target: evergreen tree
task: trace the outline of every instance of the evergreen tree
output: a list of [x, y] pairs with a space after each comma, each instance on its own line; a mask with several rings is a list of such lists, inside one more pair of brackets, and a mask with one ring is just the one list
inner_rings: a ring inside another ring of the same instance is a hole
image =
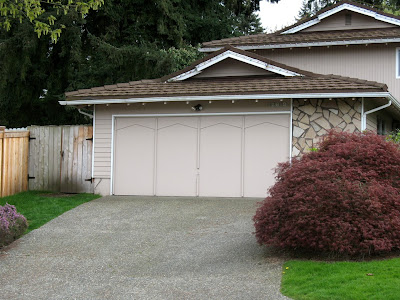
[[[334, 4], [340, 2], [340, 0], [303, 0], [302, 6], [299, 13], [299, 19], [301, 19], [315, 15], [318, 11]], [[373, 7], [377, 9], [391, 13], [398, 13], [400, 9], [400, 0], [353, 0], [353, 1], [369, 6]]]
[[[63, 99], [65, 91], [148, 78], [157, 78], [182, 68], [201, 56], [197, 50], [198, 44], [205, 41], [235, 36], [262, 32], [259, 18], [255, 14], [259, 4], [259, 0], [215, 0], [211, 1], [179, 0], [109, 0], [96, 12], [91, 10], [83, 19], [78, 12], [71, 11], [56, 21], [66, 26], [56, 44], [46, 36], [39, 37], [33, 32], [31, 23], [27, 20], [14, 24], [9, 31], [0, 30], [0, 118], [0, 125], [11, 127], [19, 127], [34, 124], [38, 125], [53, 124], [75, 124], [89, 121], [72, 108], [65, 108], [59, 105], [58, 101]], [[56, 13], [50, 6], [41, 17], [45, 18]]]

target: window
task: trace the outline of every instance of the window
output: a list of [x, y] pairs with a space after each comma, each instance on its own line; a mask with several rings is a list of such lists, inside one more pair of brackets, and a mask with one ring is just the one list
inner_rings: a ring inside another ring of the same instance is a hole
[[400, 48], [396, 48], [396, 78], [400, 79]]
[[345, 25], [351, 25], [352, 23], [352, 15], [350, 14], [345, 14]]

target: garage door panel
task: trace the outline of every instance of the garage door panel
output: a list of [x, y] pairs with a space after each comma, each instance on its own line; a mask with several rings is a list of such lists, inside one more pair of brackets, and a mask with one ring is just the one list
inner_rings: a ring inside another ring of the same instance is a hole
[[247, 128], [265, 123], [267, 123], [273, 125], [282, 127], [289, 128], [289, 119], [288, 115], [256, 115], [252, 116], [246, 116], [245, 119], [245, 128]]
[[[245, 129], [244, 162], [244, 197], [266, 197], [268, 188], [273, 185], [275, 181], [273, 170], [279, 162], [287, 161], [289, 154], [289, 131], [287, 127], [279, 125], [272, 124], [271, 116], [264, 116], [264, 122], [260, 122], [260, 117], [255, 118], [253, 117], [246, 117], [245, 123], [247, 128]], [[289, 122], [289, 116], [280, 116], [280, 118]], [[285, 121], [280, 123], [284, 125]], [[250, 123], [252, 125], [247, 127]], [[258, 125], [253, 125], [258, 123]]]
[[225, 117], [217, 116], [211, 116], [209, 117], [202, 117], [200, 118], [201, 126], [200, 128], [202, 129], [213, 126], [219, 125], [223, 125], [232, 126], [238, 128], [242, 128], [243, 118], [242, 116], [223, 116]]
[[241, 197], [241, 149], [242, 129], [235, 124], [234, 126], [228, 124], [237, 123], [235, 119], [239, 119], [242, 122], [239, 118], [233, 118], [233, 121], [228, 117], [218, 119], [216, 124], [212, 124], [210, 120], [206, 120], [208, 127], [203, 127], [203, 118], [202, 121], [202, 126], [200, 138], [200, 173], [199, 192], [200, 196]]
[[[181, 124], [192, 123], [184, 120], [178, 120], [179, 123], [173, 124], [167, 124], [171, 122], [164, 122], [168, 126], [158, 130], [157, 149], [157, 168], [156, 191], [156, 195], [169, 196], [177, 195], [186, 196], [196, 196], [197, 165], [197, 121], [195, 128]], [[169, 121], [171, 120], [162, 120]]]
[[154, 167], [154, 146], [155, 130], [148, 127], [155, 127], [155, 121], [153, 118], [153, 124], [147, 119], [136, 119], [134, 123], [130, 122], [128, 127], [125, 126], [127, 122], [119, 122], [126, 119], [118, 119], [116, 125], [123, 125], [117, 127], [122, 128], [115, 131], [115, 140], [114, 163], [115, 167], [114, 182], [114, 194], [119, 195], [153, 195]]
[[290, 115], [216, 116], [165, 117], [149, 118], [116, 118], [114, 138], [114, 171], [113, 176], [114, 194], [122, 195], [197, 196], [242, 197], [266, 197], [268, 188], [274, 183], [273, 169], [280, 162], [288, 160], [289, 154]]
[[165, 118], [158, 118], [158, 129], [162, 129], [166, 127], [178, 125], [186, 126], [197, 130], [198, 124], [198, 118], [190, 117], [167, 117]]
[[117, 131], [122, 129], [126, 129], [133, 126], [145, 127], [151, 129], [155, 130], [156, 126], [156, 123], [154, 118], [116, 118], [116, 122], [115, 126]]

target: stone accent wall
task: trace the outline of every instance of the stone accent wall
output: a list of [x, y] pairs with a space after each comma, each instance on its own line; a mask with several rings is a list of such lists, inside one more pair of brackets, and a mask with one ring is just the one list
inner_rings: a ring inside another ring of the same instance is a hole
[[328, 129], [336, 128], [343, 131], [353, 132], [361, 130], [361, 101], [357, 99], [356, 100], [348, 99], [311, 99], [307, 100], [301, 99], [293, 99], [293, 117], [292, 121], [293, 131], [293, 141], [292, 156], [295, 157], [313, 148], [321, 137], [326, 134]]

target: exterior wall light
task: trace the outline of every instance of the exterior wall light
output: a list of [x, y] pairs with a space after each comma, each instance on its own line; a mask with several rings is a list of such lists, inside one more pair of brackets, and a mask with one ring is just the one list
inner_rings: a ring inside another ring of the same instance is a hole
[[193, 105], [191, 109], [195, 111], [201, 111], [203, 108], [201, 104], [198, 104], [194, 106]]

